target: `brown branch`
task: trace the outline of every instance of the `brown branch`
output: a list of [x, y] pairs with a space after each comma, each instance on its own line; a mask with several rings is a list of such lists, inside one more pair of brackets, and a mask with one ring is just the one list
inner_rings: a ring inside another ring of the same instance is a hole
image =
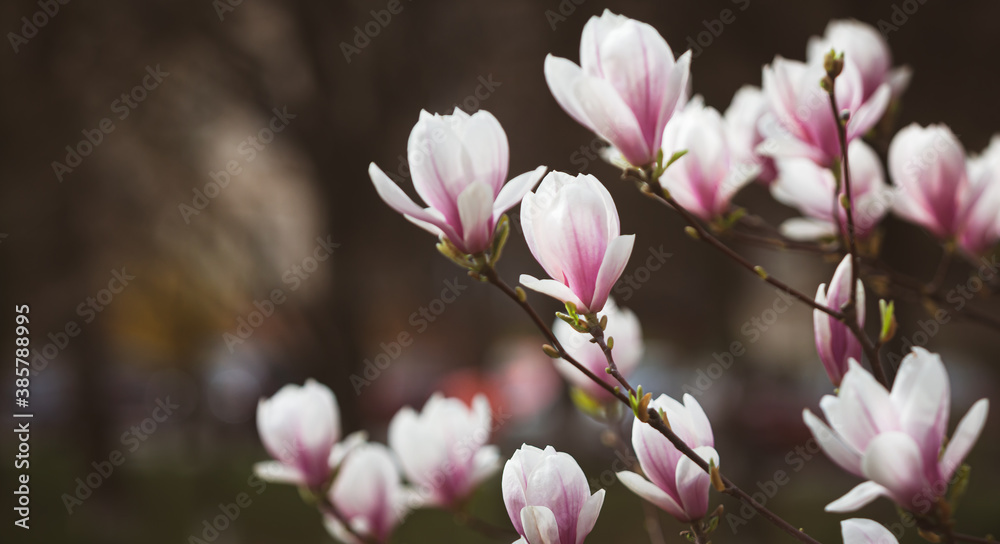
[[979, 544], [996, 544], [997, 540], [995, 540], [992, 536], [982, 537], [960, 533], [953, 533], [952, 535], [954, 539], [958, 541], [974, 543]]
[[[848, 303], [841, 309], [843, 316], [842, 321], [851, 331], [862, 346], [876, 379], [887, 389], [891, 387], [879, 356], [879, 351], [858, 323], [858, 312], [864, 312], [865, 308], [857, 308], [857, 287], [860, 270], [860, 266], [854, 218], [851, 178], [846, 130], [846, 120], [841, 117], [835, 95], [835, 84], [838, 70], [829, 70], [824, 82], [837, 129], [838, 141], [841, 153], [841, 176], [844, 186], [845, 201], [843, 205], [846, 211], [848, 252], [851, 263], [851, 274]], [[839, 190], [835, 195], [835, 218], [839, 219], [839, 211], [836, 207], [840, 202]]]
[[322, 497], [317, 504], [321, 512], [334, 518], [343, 526], [348, 533], [360, 542], [364, 544], [378, 544], [376, 540], [368, 536], [361, 534], [354, 529], [346, 518], [332, 502], [327, 497]]
[[491, 265], [484, 265], [478, 271], [487, 281], [500, 289], [510, 298], [525, 310], [539, 329], [557, 351], [559, 356], [571, 364], [626, 405], [630, 405], [628, 397], [617, 388], [600, 379], [581, 363], [569, 355], [546, 323], [541, 318], [529, 303], [520, 297], [517, 292], [502, 280]]
[[[472, 274], [478, 274], [500, 289], [526, 311], [540, 331], [546, 336], [562, 357], [584, 373], [593, 381], [610, 392], [620, 401], [631, 408], [630, 400], [617, 388], [600, 379], [577, 361], [569, 357], [561, 346], [553, 333], [529, 303], [499, 277], [492, 265], [481, 262], [479, 266]], [[739, 499], [759, 512], [765, 518], [798, 540], [807, 544], [820, 544], [819, 542], [782, 519], [755, 500], [720, 473], [719, 474], [726, 486], [723, 492]], [[667, 426], [654, 409], [649, 409], [647, 423], [663, 435], [680, 451], [707, 472], [712, 473], [709, 465]], [[620, 380], [629, 390], [633, 390], [623, 376]], [[610, 358], [610, 349], [605, 355]]]
[[682, 206], [671, 196], [657, 191], [644, 179], [630, 178], [640, 183], [641, 193], [677, 211], [695, 232], [697, 238], [704, 241], [747, 270], [761, 277], [764, 281], [798, 299], [812, 308], [828, 314], [837, 319], [842, 319], [842, 314], [838, 311], [817, 303], [814, 299], [766, 273], [761, 267], [754, 265], [719, 240], [701, 225], [700, 221], [692, 214]]

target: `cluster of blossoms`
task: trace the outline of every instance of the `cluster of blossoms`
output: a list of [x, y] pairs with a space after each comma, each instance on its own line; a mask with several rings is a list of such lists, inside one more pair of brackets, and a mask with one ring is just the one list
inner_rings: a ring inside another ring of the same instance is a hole
[[[833, 513], [853, 511], [882, 495], [918, 516], [927, 532], [950, 530], [946, 494], [986, 422], [988, 400], [976, 402], [946, 441], [951, 401], [947, 371], [939, 356], [917, 347], [903, 360], [893, 383], [879, 376], [880, 362], [867, 351], [865, 292], [856, 242], [876, 236], [878, 224], [890, 210], [972, 257], [982, 255], [1000, 241], [1000, 137], [980, 156], [969, 158], [947, 126], [908, 126], [897, 133], [888, 148], [888, 181], [878, 154], [864, 139], [867, 134], [891, 129], [891, 113], [911, 79], [908, 68], [894, 68], [888, 45], [875, 29], [855, 21], [836, 21], [809, 42], [805, 62], [777, 58], [762, 70], [763, 86], [741, 88], [723, 114], [689, 93], [690, 51], [677, 57], [653, 26], [607, 12], [585, 24], [580, 47], [580, 64], [549, 55], [543, 74], [556, 101], [571, 117], [609, 143], [604, 157], [638, 182], [643, 191], [689, 217], [696, 239], [725, 231], [741, 218], [731, 201], [740, 188], [755, 181], [768, 186], [775, 198], [803, 213], [781, 226], [786, 239], [840, 243], [835, 254], [844, 255], [829, 284], [820, 285], [813, 302], [817, 353], [837, 393], [820, 401], [827, 423], [805, 409], [804, 421], [828, 456], [843, 469], [867, 480], [826, 508]], [[708, 416], [694, 397], [653, 396], [627, 383], [644, 352], [639, 318], [609, 297], [629, 260], [636, 237], [623, 233], [616, 205], [605, 185], [591, 174], [572, 175], [539, 167], [508, 180], [509, 143], [499, 121], [485, 110], [469, 114], [457, 109], [450, 116], [421, 112], [407, 144], [413, 187], [426, 206], [418, 205], [373, 162], [368, 171], [380, 198], [409, 221], [439, 237], [438, 250], [480, 280], [497, 285], [533, 315], [549, 341], [543, 348], [575, 391], [594, 405], [629, 404], [634, 414], [631, 443], [640, 467], [616, 475], [629, 490], [691, 527], [690, 538], [700, 543], [719, 521], [710, 511], [711, 488], [738, 496], [742, 492], [720, 474], [721, 460]], [[310, 381], [304, 387], [287, 386], [258, 407], [260, 438], [276, 461], [257, 466], [263, 478], [297, 484], [319, 502], [333, 534], [346, 541], [385, 542], [409, 509], [424, 507], [455, 508], [500, 467], [500, 450], [489, 444], [492, 416], [486, 397], [477, 397], [470, 406], [435, 394], [419, 413], [405, 407], [390, 421], [387, 448], [356, 434], [341, 440], [337, 404], [329, 389]], [[525, 444], [508, 458], [502, 472], [502, 496], [514, 529], [527, 544], [581, 544], [597, 523], [605, 491], [592, 493], [583, 470], [570, 454]], [[567, 308], [547, 330], [530, 308], [524, 289], [506, 286], [493, 268], [510, 233], [505, 212], [519, 203], [524, 242], [548, 278], [521, 274], [519, 285], [561, 301]], [[871, 520], [844, 520], [842, 537], [846, 543], [896, 542], [885, 528]], [[892, 337], [896, 321], [883, 303], [881, 343]], [[790, 525], [784, 529], [807, 543], [812, 539]], [[862, 366], [866, 354], [875, 375]]]

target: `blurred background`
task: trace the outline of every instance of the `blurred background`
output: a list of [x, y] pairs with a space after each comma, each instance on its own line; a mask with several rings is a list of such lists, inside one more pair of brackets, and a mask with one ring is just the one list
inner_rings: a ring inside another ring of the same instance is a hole
[[[618, 204], [624, 231], [638, 233], [629, 273], [636, 282], [614, 290], [619, 303], [639, 314], [647, 341], [645, 359], [633, 382], [675, 396], [694, 389], [712, 420], [726, 473], [748, 491], [770, 488], [778, 470], [788, 474], [766, 505], [825, 542], [839, 542], [839, 519], [821, 508], [857, 483], [813, 449], [800, 412], [831, 390], [813, 347], [811, 312], [798, 303], [782, 313], [776, 292], [683, 234], [681, 221], [651, 204], [590, 153], [595, 138], [560, 109], [545, 86], [541, 63], [548, 52], [577, 61], [580, 33], [587, 20], [607, 8], [654, 25], [679, 55], [729, 9], [735, 19], [697, 46], [692, 67], [693, 91], [722, 111], [740, 85], [761, 83], [761, 67], [777, 54], [804, 60], [806, 41], [834, 18], [856, 18], [885, 29], [897, 63], [911, 65], [915, 76], [903, 100], [898, 123], [948, 123], [970, 151], [979, 151], [1000, 128], [997, 1], [720, 1], [504, 0], [404, 1], [386, 24], [376, 20], [389, 1], [246, 0], [50, 2], [46, 18], [42, 1], [16, 0], [0, 5], [0, 26], [9, 41], [1, 53], [0, 251], [5, 338], [13, 338], [13, 305], [30, 304], [32, 342], [31, 531], [27, 535], [4, 519], [4, 542], [175, 543], [203, 537], [204, 523], [246, 491], [253, 503], [213, 541], [229, 543], [330, 542], [317, 514], [290, 487], [250, 485], [251, 465], [266, 458], [255, 429], [255, 403], [282, 385], [314, 377], [334, 389], [347, 432], [363, 428], [381, 442], [390, 416], [402, 405], [420, 406], [435, 389], [466, 398], [485, 390], [503, 418], [494, 435], [506, 458], [523, 441], [572, 453], [609, 499], [589, 542], [646, 542], [641, 502], [610, 476], [617, 457], [597, 440], [602, 427], [575, 410], [528, 320], [500, 294], [473, 282], [434, 250], [434, 239], [380, 202], [365, 172], [371, 160], [403, 180], [406, 139], [420, 112], [489, 109], [503, 124], [510, 141], [512, 176], [538, 166], [593, 173], [607, 183]], [[968, 319], [968, 309], [998, 318], [1000, 302], [985, 289], [966, 305], [946, 307], [950, 322], [935, 328], [922, 303], [899, 296], [900, 334], [886, 352], [905, 353], [904, 337], [943, 353], [953, 383], [952, 425], [978, 397], [997, 399], [999, 332]], [[1000, 418], [994, 416], [970, 457], [973, 479], [958, 516], [960, 530], [973, 534], [998, 533]], [[929, 280], [941, 251], [927, 233], [888, 217], [882, 257], [895, 269]], [[834, 262], [736, 245], [737, 249], [809, 294], [832, 274]], [[395, 542], [511, 542], [515, 535], [485, 538], [438, 511], [420, 511], [398, 532]], [[776, 542], [788, 538], [726, 497], [713, 495], [733, 516], [722, 523], [715, 542]], [[483, 518], [508, 528], [497, 475], [479, 490], [472, 507]], [[508, 281], [540, 270], [516, 232], [499, 267]], [[774, 223], [795, 214], [753, 185], [736, 202]], [[125, 459], [83, 499], [76, 488], [116, 451]], [[973, 269], [961, 262], [952, 267], [941, 293], [965, 283]], [[860, 513], [890, 523], [898, 518], [887, 500]], [[14, 406], [12, 372], [1, 378], [4, 415]], [[680, 542], [680, 524], [662, 515], [667, 542]], [[13, 466], [7, 459], [0, 465], [5, 489], [15, 488]], [[903, 542], [919, 542], [916, 529], [897, 524]], [[559, 309], [552, 300], [530, 296], [544, 314]], [[4, 457], [14, 459], [13, 434], [4, 432]]]

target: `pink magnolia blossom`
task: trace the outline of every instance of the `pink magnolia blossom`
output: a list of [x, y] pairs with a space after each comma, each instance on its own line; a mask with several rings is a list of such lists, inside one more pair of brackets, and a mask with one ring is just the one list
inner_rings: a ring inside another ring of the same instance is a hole
[[434, 115], [422, 110], [419, 120], [411, 132], [407, 146], [409, 167], [416, 192], [430, 207], [421, 208], [373, 162], [369, 168], [369, 174], [380, 197], [391, 207], [412, 222], [436, 235], [445, 237], [460, 250], [471, 255], [490, 248], [496, 223], [505, 211], [517, 204], [528, 191], [537, 184], [546, 169], [542, 167], [518, 176], [506, 184], [509, 154], [506, 134], [494, 116], [482, 110], [470, 116], [456, 107], [452, 115]]
[[517, 532], [523, 537], [519, 542], [530, 544], [581, 544], [596, 524], [606, 493], [603, 489], [591, 495], [587, 478], [573, 457], [548, 446], [544, 450], [528, 445], [522, 445], [507, 462], [503, 470], [502, 487], [503, 497], [508, 514]]
[[552, 94], [563, 109], [578, 122], [617, 148], [628, 162], [636, 166], [646, 166], [655, 162], [665, 125], [684, 96], [689, 75], [691, 53], [687, 52], [675, 61], [673, 52], [661, 35], [651, 26], [605, 10], [600, 17], [592, 17], [585, 25], [581, 41], [579, 66], [568, 60], [550, 55], [545, 60], [545, 77]]
[[[823, 166], [832, 165], [841, 154], [837, 125], [826, 91], [819, 86], [826, 73], [821, 62], [806, 63], [785, 59], [779, 56], [763, 69], [763, 91], [770, 103], [770, 111], [760, 125], [765, 131], [766, 141], [757, 149], [773, 157], [798, 157], [807, 158]], [[888, 84], [882, 84], [867, 98], [861, 75], [854, 64], [845, 62], [843, 70], [834, 83], [838, 109], [849, 113], [846, 134], [848, 143], [863, 135], [880, 120], [889, 102], [890, 89]]]
[[847, 512], [857, 510], [880, 496], [889, 497], [903, 508], [921, 514], [929, 513], [938, 498], [943, 496], [953, 475], [975, 443], [985, 424], [988, 410], [988, 399], [980, 399], [962, 419], [942, 453], [949, 416], [950, 391], [947, 373], [939, 356], [918, 347], [903, 359], [891, 391], [887, 390], [854, 360], [850, 361], [850, 368], [844, 377], [837, 396], [827, 395], [819, 403], [830, 426], [807, 409], [804, 413], [804, 420], [821, 447], [831, 459], [845, 470], [867, 480], [827, 506], [826, 511]]
[[388, 436], [389, 444], [396, 454], [409, 481], [417, 486], [428, 504], [449, 507], [468, 496], [475, 486], [499, 469], [499, 452], [497, 446], [487, 446], [493, 421], [489, 402], [484, 395], [478, 395], [473, 399], [471, 409], [461, 400], [435, 394], [427, 402], [419, 414], [410, 407], [402, 408], [393, 418], [389, 426]]
[[[838, 387], [848, 369], [848, 363], [850, 359], [860, 360], [862, 352], [861, 344], [851, 331], [842, 323], [828, 314], [819, 310], [813, 310], [815, 341], [819, 356], [833, 385]], [[852, 275], [852, 264], [850, 254], [842, 260], [835, 272], [827, 292], [825, 283], [819, 286], [815, 300], [819, 304], [827, 306], [835, 310], [840, 310], [849, 300]], [[857, 322], [860, 327], [864, 328], [865, 318], [865, 292], [860, 278], [856, 285]]]
[[525, 195], [521, 209], [521, 223], [527, 245], [535, 258], [552, 279], [539, 280], [529, 275], [521, 275], [520, 283], [530, 289], [546, 294], [564, 302], [573, 302], [581, 313], [595, 313], [603, 308], [613, 286], [624, 270], [633, 248], [634, 235], [620, 235], [619, 216], [612, 197], [605, 187], [593, 176], [581, 174], [574, 177], [564, 173], [552, 171], [547, 174], [535, 193]]
[[[643, 352], [643, 342], [640, 322], [633, 312], [627, 309], [620, 309], [610, 297], [601, 312], [608, 318], [605, 336], [614, 338], [614, 346], [612, 351], [616, 365], [621, 373], [627, 377], [639, 363]], [[591, 372], [613, 387], [619, 385], [616, 379], [606, 372], [607, 360], [600, 346], [590, 341], [590, 335], [578, 332], [562, 319], [556, 319], [551, 329], [568, 354], [588, 368]], [[604, 401], [617, 401], [605, 389], [595, 383], [582, 372], [564, 359], [556, 359], [552, 361], [556, 368], [570, 384], [582, 390], [593, 398]]]
[[863, 98], [868, 99], [884, 84], [888, 84], [893, 97], [899, 97], [909, 84], [912, 73], [907, 66], [892, 68], [893, 61], [891, 51], [887, 42], [878, 30], [870, 25], [856, 20], [834, 20], [829, 22], [822, 37], [811, 37], [807, 47], [807, 60], [811, 63], [822, 63], [825, 56], [831, 49], [843, 54], [845, 63], [851, 63], [856, 67], [861, 77], [864, 91]]
[[[848, 223], [846, 210], [833, 195], [837, 183], [833, 172], [807, 159], [790, 158], [778, 161], [778, 178], [771, 187], [772, 194], [778, 201], [798, 209], [807, 217], [790, 219], [781, 225], [782, 234], [792, 239], [807, 240], [836, 236], [838, 222], [842, 232], [846, 235]], [[893, 196], [892, 190], [884, 180], [881, 163], [875, 152], [861, 140], [854, 140], [848, 147], [855, 232], [860, 239], [869, 236], [891, 207]], [[846, 194], [846, 186], [841, 182], [840, 196]]]
[[761, 168], [752, 162], [741, 163], [730, 142], [729, 133], [721, 115], [713, 108], [705, 106], [699, 96], [694, 98], [668, 124], [663, 135], [664, 158], [684, 150], [688, 151], [664, 172], [659, 181], [684, 208], [706, 221], [723, 216], [730, 209], [730, 201], [737, 191], [756, 177]]
[[[328, 498], [355, 532], [374, 542], [383, 543], [388, 541], [393, 531], [407, 514], [410, 506], [417, 503], [417, 498], [410, 489], [403, 486], [396, 462], [388, 448], [378, 443], [366, 443], [359, 446], [347, 456], [328, 494]], [[343, 542], [362, 544], [343, 525], [340, 520], [328, 514], [325, 518], [326, 527], [331, 534]]]
[[844, 544], [897, 544], [898, 540], [886, 527], [879, 523], [868, 519], [853, 518], [841, 521], [842, 535]]
[[949, 128], [943, 125], [932, 125], [925, 128], [912, 124], [899, 131], [890, 144], [888, 159], [890, 175], [897, 187], [894, 210], [896, 214], [907, 220], [923, 227], [941, 239], [950, 239], [961, 233], [965, 227], [972, 207], [985, 187], [972, 186], [969, 179], [964, 148]]
[[729, 106], [723, 114], [729, 136], [731, 151], [737, 164], [751, 164], [760, 166], [756, 180], [768, 186], [777, 175], [774, 159], [759, 153], [757, 149], [764, 140], [764, 135], [759, 125], [762, 119], [768, 111], [768, 104], [766, 98], [760, 88], [746, 84], [735, 93]]
[[323, 486], [331, 474], [333, 469], [353, 447], [364, 440], [364, 433], [354, 433], [339, 443], [341, 431], [339, 410], [335, 396], [329, 388], [309, 378], [303, 386], [291, 384], [283, 386], [272, 398], [259, 400], [257, 411], [257, 427], [262, 443], [276, 461], [264, 462], [255, 465], [255, 472], [263, 479], [274, 482], [295, 484], [317, 490]]
[[1000, 239], [1000, 135], [996, 135], [981, 155], [969, 159], [967, 165], [972, 192], [980, 196], [970, 203], [969, 217], [959, 239], [960, 246], [972, 255], [981, 255], [995, 246]]
[[[665, 437], [649, 425], [633, 422], [632, 445], [646, 478], [632, 471], [617, 472], [618, 479], [636, 494], [664, 510], [682, 522], [689, 522], [703, 518], [708, 511], [710, 475], [681, 452]], [[704, 460], [719, 466], [719, 457], [714, 447], [714, 438], [710, 422], [696, 399], [685, 393], [682, 404], [664, 394], [649, 404], [651, 408], [664, 410], [673, 431]]]

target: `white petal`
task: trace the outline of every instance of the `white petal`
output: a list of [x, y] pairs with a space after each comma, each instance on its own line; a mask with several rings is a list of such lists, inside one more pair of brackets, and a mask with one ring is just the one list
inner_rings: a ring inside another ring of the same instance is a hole
[[707, 446], [714, 447], [714, 438], [710, 422], [704, 411], [696, 399], [689, 394], [685, 393], [683, 400], [686, 410], [690, 418], [693, 430], [698, 440], [696, 444], [692, 444], [692, 447], [703, 446]]
[[887, 489], [894, 500], [907, 510], [915, 508], [913, 503], [926, 480], [923, 461], [918, 445], [909, 435], [901, 432], [888, 432], [876, 436], [869, 445], [862, 458], [862, 470], [869, 479]]
[[976, 402], [962, 419], [956, 429], [940, 461], [941, 472], [945, 480], [949, 480], [978, 439], [986, 421], [989, 407], [989, 400], [984, 398]]
[[493, 234], [492, 229], [493, 193], [486, 183], [479, 181], [474, 181], [459, 195], [457, 203], [464, 236], [464, 248], [471, 253], [477, 253], [487, 248]]
[[331, 468], [337, 468], [347, 455], [356, 448], [367, 441], [368, 437], [367, 432], [362, 430], [352, 433], [336, 444], [332, 450], [329, 459], [329, 464]]
[[684, 511], [678, 503], [664, 491], [640, 475], [630, 471], [617, 472], [618, 479], [628, 488], [639, 496], [657, 506], [676, 518], [681, 519], [685, 519], [686, 515]]
[[894, 382], [890, 398], [900, 415], [900, 422], [902, 430], [914, 438], [924, 455], [925, 464], [937, 462], [949, 418], [950, 398], [950, 390], [947, 372], [939, 355], [933, 354], [922, 348], [917, 347], [904, 358]]
[[372, 180], [378, 194], [391, 208], [400, 213], [426, 223], [441, 227], [444, 221], [426, 211], [415, 203], [373, 162], [369, 167], [369, 175]]
[[593, 132], [594, 128], [582, 107], [581, 107], [574, 91], [575, 84], [583, 75], [582, 68], [569, 60], [548, 54], [544, 63], [544, 73], [547, 84], [554, 97], [561, 107], [575, 120]]
[[596, 523], [604, 501], [605, 495], [605, 489], [600, 489], [589, 498], [584, 504], [581, 510], [577, 521], [576, 534], [576, 544], [581, 544], [592, 530]]
[[892, 533], [881, 524], [872, 520], [866, 519], [855, 518], [841, 521], [843, 544], [895, 544], [898, 542]]
[[524, 530], [524, 536], [529, 544], [560, 544], [559, 532], [555, 516], [551, 510], [542, 506], [527, 506], [520, 511], [521, 522]]
[[255, 474], [261, 479], [269, 482], [300, 485], [305, 484], [304, 479], [300, 471], [294, 468], [276, 461], [268, 461], [256, 463], [253, 468]]
[[552, 297], [564, 302], [572, 302], [580, 308], [586, 307], [573, 292], [565, 285], [560, 282], [550, 279], [539, 280], [527, 274], [522, 274], [519, 279], [521, 285], [527, 288]]
[[813, 218], [792, 218], [783, 222], [779, 227], [781, 234], [792, 240], [799, 241], [812, 241], [835, 236], [836, 234], [836, 227], [833, 223]]
[[[677, 464], [676, 473], [676, 483], [678, 492], [683, 508], [689, 519], [697, 519], [702, 517], [707, 513], [708, 499], [710, 483], [710, 475], [685, 455]], [[719, 457], [714, 448], [703, 446], [694, 449], [696, 453], [706, 461], [714, 462], [719, 467]]]
[[880, 496], [888, 496], [888, 491], [883, 487], [875, 482], [867, 481], [856, 486], [847, 493], [835, 501], [829, 504], [824, 508], [828, 512], [841, 513], [852, 512], [857, 510], [870, 503]]
[[862, 136], [881, 119], [888, 105], [891, 98], [891, 87], [887, 84], [882, 84], [862, 106], [861, 105], [849, 120], [846, 128], [848, 141]]
[[821, 420], [806, 408], [803, 412], [804, 421], [821, 447], [830, 459], [847, 471], [860, 476], [862, 475], [860, 454], [844, 443], [841, 438], [837, 435]]
[[609, 82], [598, 78], [583, 76], [574, 84], [574, 92], [582, 109], [590, 120], [596, 133], [619, 149], [625, 158], [637, 166], [643, 166], [652, 160], [653, 153], [645, 139], [636, 117]]
[[613, 287], [626, 267], [634, 245], [635, 235], [622, 235], [612, 239], [609, 243], [598, 273], [593, 299], [587, 309], [592, 312], [601, 311]]
[[514, 178], [505, 184], [497, 196], [493, 206], [493, 217], [495, 221], [506, 211], [520, 202], [528, 192], [532, 190], [539, 182], [542, 178], [546, 170], [546, 166], [540, 166], [532, 171], [526, 172]]

